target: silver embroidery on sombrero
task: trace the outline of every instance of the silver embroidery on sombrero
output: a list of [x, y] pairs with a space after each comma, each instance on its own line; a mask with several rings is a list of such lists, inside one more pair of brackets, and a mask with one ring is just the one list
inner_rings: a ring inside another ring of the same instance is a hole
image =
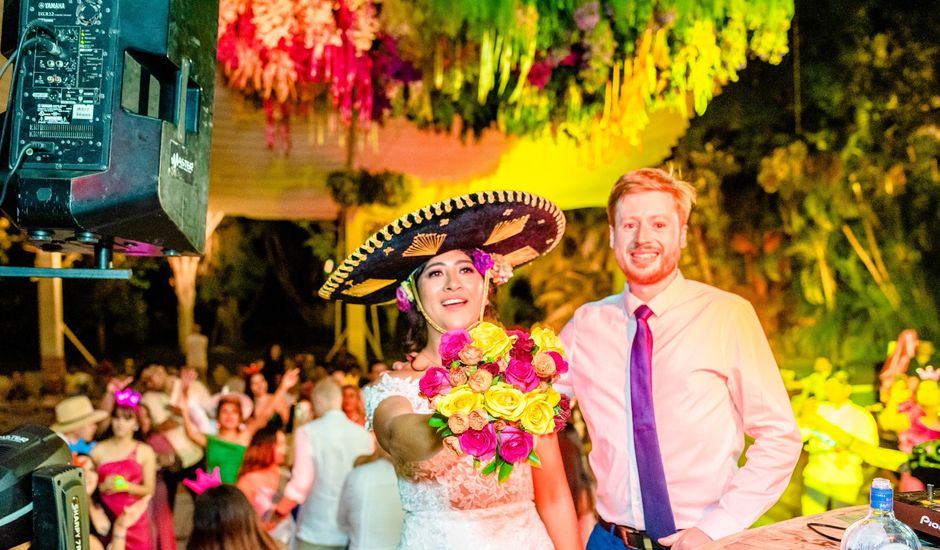
[[409, 246], [402, 254], [403, 257], [424, 256], [435, 256], [442, 245], [447, 235], [434, 233], [422, 233], [415, 236], [412, 242]]

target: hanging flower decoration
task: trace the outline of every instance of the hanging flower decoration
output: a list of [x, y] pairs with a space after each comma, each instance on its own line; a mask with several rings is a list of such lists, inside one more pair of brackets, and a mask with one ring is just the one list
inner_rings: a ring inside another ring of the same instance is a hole
[[372, 0], [221, 0], [219, 58], [230, 84], [265, 100], [271, 118], [278, 120], [303, 109], [316, 97], [327, 94], [345, 122], [404, 115], [421, 127], [447, 131], [458, 123], [464, 133], [478, 134], [491, 127], [512, 135], [563, 133], [601, 150], [615, 139], [636, 145], [652, 111], [667, 108], [686, 114], [690, 102], [701, 115], [717, 88], [735, 79], [750, 57], [777, 64], [787, 51], [787, 34], [794, 9], [793, 0], [756, 0], [749, 2], [703, 3], [680, 0], [556, 0], [548, 3], [525, 0], [382, 0], [378, 15]]
[[[371, 119], [373, 102], [371, 49], [379, 28], [372, 0], [220, 0], [218, 59], [229, 85], [262, 100], [271, 123], [283, 121], [293, 112], [302, 112], [312, 100], [326, 89], [332, 105], [348, 125], [356, 115], [366, 126]], [[274, 137], [269, 128], [269, 144]]]

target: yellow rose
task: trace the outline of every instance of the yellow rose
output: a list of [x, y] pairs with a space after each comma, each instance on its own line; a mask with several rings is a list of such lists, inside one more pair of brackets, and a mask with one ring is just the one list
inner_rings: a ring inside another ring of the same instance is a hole
[[510, 385], [503, 383], [499, 383], [490, 387], [483, 395], [485, 408], [492, 416], [511, 421], [518, 421], [526, 405], [525, 395], [521, 391]]
[[538, 351], [543, 353], [551, 351], [558, 352], [562, 357], [566, 357], [562, 342], [554, 332], [550, 328], [534, 327], [531, 332], [530, 336], [534, 343], [538, 347]]
[[520, 420], [522, 427], [530, 433], [541, 435], [553, 432], [555, 427], [553, 406], [549, 403], [547, 394], [540, 394], [527, 401]]
[[561, 397], [560, 393], [553, 388], [548, 388], [545, 392], [546, 399], [549, 404], [554, 408], [560, 401]]
[[483, 395], [476, 393], [466, 385], [462, 385], [455, 388], [449, 393], [441, 398], [436, 406], [436, 410], [445, 416], [449, 417], [457, 413], [463, 413], [468, 414], [475, 409], [480, 409], [483, 405]]
[[486, 322], [480, 322], [468, 331], [472, 339], [472, 345], [483, 351], [483, 357], [492, 360], [500, 358], [510, 350], [516, 338], [508, 336], [504, 330], [497, 325]]

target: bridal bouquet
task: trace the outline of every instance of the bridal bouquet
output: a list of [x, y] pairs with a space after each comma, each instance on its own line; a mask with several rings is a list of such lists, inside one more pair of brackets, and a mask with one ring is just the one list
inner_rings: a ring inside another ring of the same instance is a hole
[[569, 369], [560, 340], [550, 329], [537, 327], [530, 331], [506, 330], [492, 323], [482, 322], [467, 330], [451, 330], [442, 335], [439, 351], [444, 366], [428, 368], [418, 383], [422, 394], [428, 399], [434, 411], [429, 423], [444, 439], [444, 445], [455, 452], [473, 455], [476, 467], [487, 461], [481, 472], [484, 476], [497, 473], [500, 483], [509, 477], [514, 464], [527, 461], [539, 467], [539, 459], [534, 449], [534, 436], [557, 432], [564, 427], [571, 413], [569, 400], [552, 388], [552, 382]]

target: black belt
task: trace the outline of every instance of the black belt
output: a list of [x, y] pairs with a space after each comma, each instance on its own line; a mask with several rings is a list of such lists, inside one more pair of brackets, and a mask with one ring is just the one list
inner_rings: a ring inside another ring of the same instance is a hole
[[603, 529], [612, 535], [622, 540], [626, 548], [645, 550], [652, 550], [664, 548], [655, 540], [650, 537], [645, 531], [641, 531], [630, 527], [611, 523], [598, 516], [598, 525]]

